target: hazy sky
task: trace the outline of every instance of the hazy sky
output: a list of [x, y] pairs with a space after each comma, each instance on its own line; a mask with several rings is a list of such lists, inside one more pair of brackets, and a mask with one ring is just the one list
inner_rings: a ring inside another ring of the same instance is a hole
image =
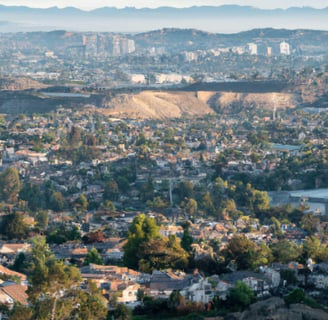
[[162, 6], [189, 7], [195, 5], [216, 5], [231, 4], [248, 5], [263, 8], [287, 8], [293, 6], [301, 7], [302, 6], [308, 6], [318, 8], [328, 7], [328, 0], [68, 0], [4, 0], [0, 0], [0, 4], [7, 5], [24, 5], [32, 7], [37, 7], [44, 8], [53, 6], [64, 7], [72, 6], [87, 10], [105, 6], [122, 8], [128, 6], [140, 8], [143, 7], [149, 7], [153, 8]]

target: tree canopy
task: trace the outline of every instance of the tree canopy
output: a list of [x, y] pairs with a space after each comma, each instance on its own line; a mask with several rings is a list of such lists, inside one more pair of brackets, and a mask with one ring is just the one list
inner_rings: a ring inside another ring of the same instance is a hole
[[0, 174], [0, 193], [1, 199], [5, 201], [10, 203], [14, 203], [17, 201], [19, 192], [21, 188], [21, 183], [18, 171], [16, 168], [8, 167]]
[[131, 268], [140, 270], [146, 272], [150, 272], [155, 269], [163, 269], [167, 268], [180, 269], [186, 268], [188, 264], [188, 254], [181, 246], [180, 241], [176, 236], [162, 237], [159, 232], [159, 227], [156, 223], [155, 219], [147, 217], [144, 213], [135, 217], [129, 228], [128, 235], [128, 240], [124, 248], [124, 255], [123, 260], [125, 265]]

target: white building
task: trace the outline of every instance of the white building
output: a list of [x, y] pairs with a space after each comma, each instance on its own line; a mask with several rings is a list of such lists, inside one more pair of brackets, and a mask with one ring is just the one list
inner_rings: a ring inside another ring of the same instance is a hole
[[251, 55], [257, 55], [258, 51], [257, 44], [253, 43], [248, 43], [248, 53]]
[[286, 42], [284, 41], [280, 43], [280, 54], [285, 55], [290, 55], [290, 45]]

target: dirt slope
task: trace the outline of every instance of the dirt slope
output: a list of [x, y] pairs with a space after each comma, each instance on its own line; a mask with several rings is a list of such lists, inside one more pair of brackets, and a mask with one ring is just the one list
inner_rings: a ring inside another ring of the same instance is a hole
[[135, 94], [121, 94], [112, 99], [105, 102], [106, 109], [102, 109], [103, 112], [112, 116], [144, 119], [147, 118], [156, 119], [175, 118], [179, 118], [183, 116], [191, 117], [214, 113], [207, 103], [197, 98], [197, 94], [190, 92], [168, 92], [146, 91]]
[[278, 109], [292, 108], [296, 107], [297, 102], [296, 95], [289, 93], [244, 93], [222, 92], [209, 92], [205, 91], [191, 92], [173, 92], [151, 91], [144, 91], [134, 94], [121, 94], [105, 101], [101, 110], [103, 113], [117, 117], [135, 118], [142, 119], [157, 119], [188, 117], [201, 116], [207, 114], [213, 114], [215, 110], [220, 112], [228, 110], [236, 104], [236, 103], [242, 107], [252, 106], [257, 108], [272, 109], [275, 107]]
[[36, 89], [45, 88], [48, 86], [29, 78], [25, 77], [15, 77], [17, 78], [11, 77], [13, 78], [0, 78], [0, 90], [6, 90], [15, 91], [31, 89]]
[[202, 101], [209, 104], [215, 108], [223, 110], [223, 109], [228, 108], [236, 102], [246, 106], [248, 105], [252, 105], [256, 107], [268, 109], [272, 109], [274, 106], [278, 109], [295, 108], [297, 103], [295, 95], [290, 93], [278, 93], [274, 92], [270, 93], [247, 93], [225, 92], [198, 92], [198, 98]]

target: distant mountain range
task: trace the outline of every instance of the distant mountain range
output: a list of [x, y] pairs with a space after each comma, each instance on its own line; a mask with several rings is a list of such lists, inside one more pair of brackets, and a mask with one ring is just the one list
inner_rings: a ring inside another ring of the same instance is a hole
[[131, 8], [118, 9], [110, 7], [106, 7], [90, 11], [85, 11], [71, 7], [60, 9], [56, 7], [45, 9], [38, 9], [21, 6], [6, 6], [0, 5], [0, 32], [37, 31], [48, 31], [58, 29], [74, 31], [120, 32], [133, 33], [165, 28], [192, 28], [210, 32], [233, 33], [258, 28], [312, 29], [319, 30], [328, 30], [328, 7], [323, 9], [316, 9], [308, 7], [294, 7], [287, 9], [275, 9], [269, 10], [256, 8], [248, 6], [229, 5], [219, 6], [197, 6], [182, 9], [169, 7], [163, 7], [154, 9], [146, 8], [141, 9]]

